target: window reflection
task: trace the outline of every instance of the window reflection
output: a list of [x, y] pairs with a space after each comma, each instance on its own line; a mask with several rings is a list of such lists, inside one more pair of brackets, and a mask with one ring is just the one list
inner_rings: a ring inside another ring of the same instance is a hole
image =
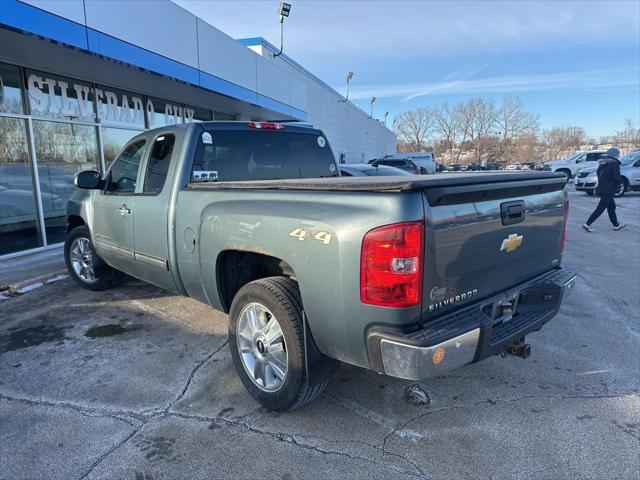
[[38, 233], [35, 197], [34, 192], [27, 144], [26, 121], [19, 119], [0, 117], [0, 255], [41, 246], [42, 242]]
[[24, 113], [22, 97], [19, 78], [19, 70], [15, 67], [0, 63], [0, 112], [9, 113], [15, 113], [20, 114]]
[[35, 145], [46, 230], [48, 243], [56, 243], [64, 241], [66, 222], [66, 205], [67, 201], [75, 189], [73, 182], [73, 175], [82, 170], [96, 170], [98, 165], [97, 136], [95, 127], [64, 123], [41, 121], [33, 121]]

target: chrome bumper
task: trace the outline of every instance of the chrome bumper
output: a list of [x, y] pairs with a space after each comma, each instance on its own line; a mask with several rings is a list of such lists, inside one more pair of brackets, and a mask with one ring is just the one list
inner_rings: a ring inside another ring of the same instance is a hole
[[480, 329], [477, 328], [473, 330], [451, 339], [433, 346], [425, 347], [420, 347], [409, 345], [386, 339], [380, 340], [380, 347], [385, 373], [391, 376], [414, 380], [423, 379], [440, 375], [448, 371], [473, 362], [479, 341]]
[[[374, 334], [371, 338], [378, 337], [380, 365], [375, 370], [394, 377], [413, 380], [420, 380], [441, 375], [449, 371], [500, 353], [505, 347], [523, 338], [526, 334], [539, 329], [556, 314], [563, 299], [567, 297], [572, 290], [576, 280], [575, 273], [564, 270], [557, 270], [511, 290], [482, 301], [465, 309], [465, 313], [459, 312], [474, 323], [468, 330], [453, 337], [432, 345], [420, 344], [418, 332], [405, 337], [392, 335]], [[495, 313], [495, 305], [505, 299], [523, 299], [523, 314], [511, 316]], [[527, 304], [524, 299], [530, 297], [550, 298], [551, 303]], [[377, 342], [372, 340], [372, 346]]]

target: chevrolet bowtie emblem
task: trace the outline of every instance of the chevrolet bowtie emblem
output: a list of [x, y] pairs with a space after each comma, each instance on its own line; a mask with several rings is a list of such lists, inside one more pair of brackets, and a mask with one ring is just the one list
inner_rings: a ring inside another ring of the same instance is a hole
[[501, 246], [500, 251], [505, 251], [508, 253], [514, 251], [522, 244], [523, 240], [523, 236], [516, 234], [510, 234], [507, 238], [503, 240]]

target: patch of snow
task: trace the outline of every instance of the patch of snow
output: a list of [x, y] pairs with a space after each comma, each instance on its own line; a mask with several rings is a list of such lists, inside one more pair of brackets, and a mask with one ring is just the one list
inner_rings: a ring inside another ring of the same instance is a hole
[[41, 287], [45, 284], [41, 282], [37, 282], [37, 283], [30, 284], [23, 287], [17, 290], [18, 295], [19, 294], [24, 294]]
[[48, 284], [54, 283], [65, 279], [69, 276], [65, 274], [61, 274], [46, 280], [45, 283]]

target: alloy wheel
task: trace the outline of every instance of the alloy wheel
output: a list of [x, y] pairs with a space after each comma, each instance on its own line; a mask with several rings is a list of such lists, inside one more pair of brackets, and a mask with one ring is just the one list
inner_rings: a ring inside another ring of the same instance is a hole
[[263, 305], [255, 301], [246, 305], [239, 314], [236, 333], [237, 346], [244, 368], [254, 384], [264, 391], [273, 392], [281, 388], [286, 378], [288, 369], [288, 354], [283, 332], [277, 318]]
[[93, 253], [90, 242], [87, 238], [80, 237], [73, 240], [70, 249], [70, 259], [72, 267], [76, 275], [83, 281], [87, 283], [95, 283], [97, 280], [94, 269]]

